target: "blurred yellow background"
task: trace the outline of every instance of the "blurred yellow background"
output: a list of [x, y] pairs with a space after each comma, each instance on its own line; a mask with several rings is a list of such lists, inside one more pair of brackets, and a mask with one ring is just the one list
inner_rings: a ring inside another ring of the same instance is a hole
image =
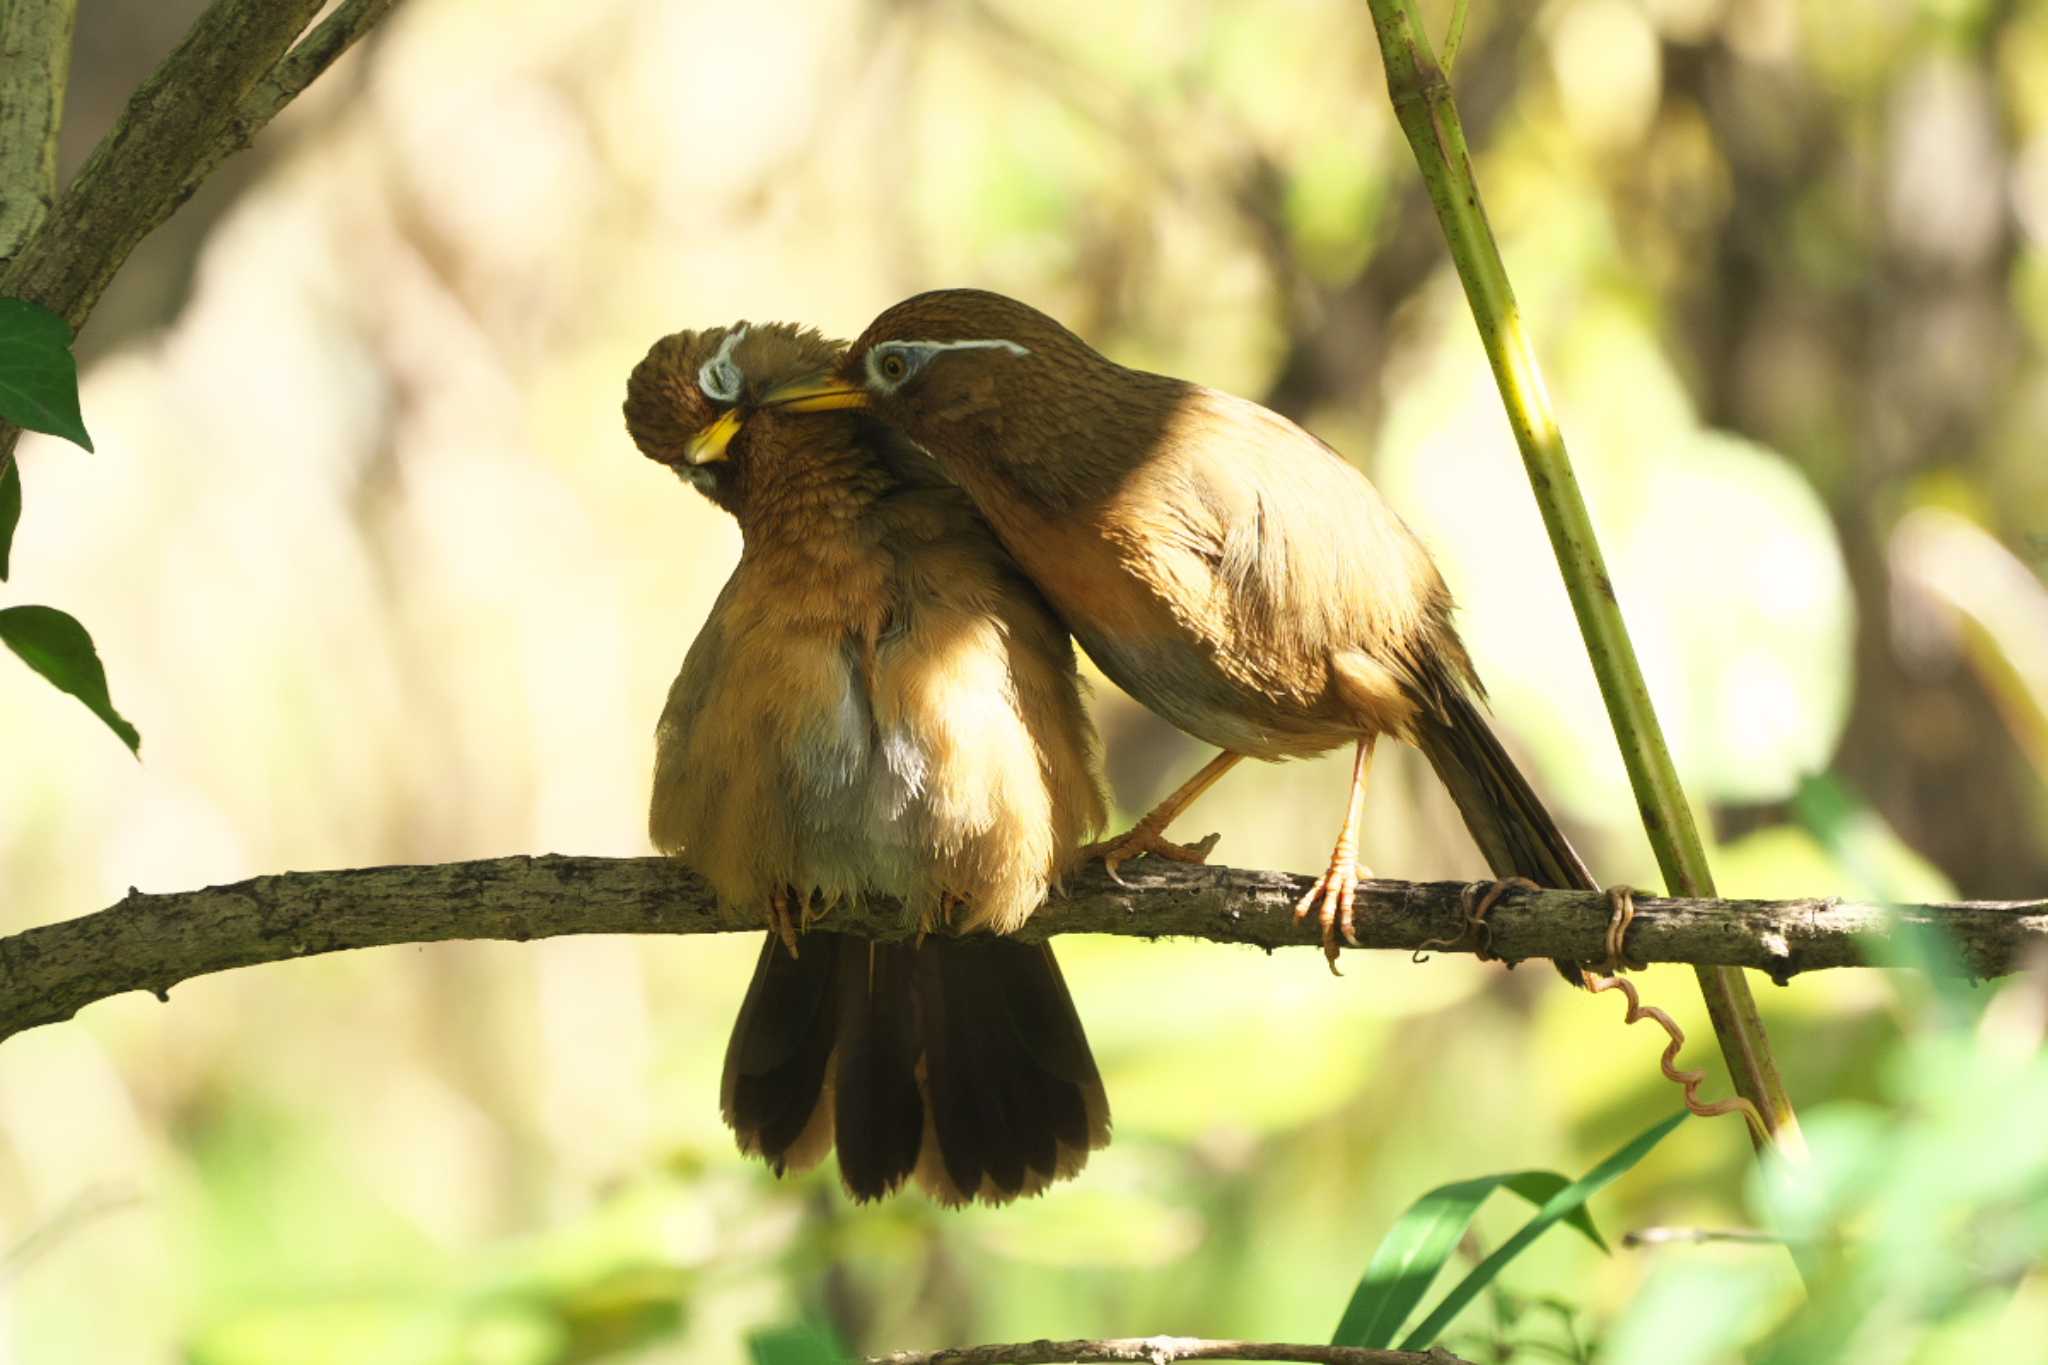
[[[1030, 299], [1120, 358], [1260, 398], [1306, 422], [1371, 473], [1445, 564], [1505, 734], [1603, 879], [1658, 885], [1597, 694], [1460, 293], [1387, 102], [1367, 13], [1339, 0], [823, 0], [802, 4], [409, 0], [138, 256], [81, 341], [93, 455], [31, 436], [10, 601], [51, 601], [91, 627], [144, 763], [25, 669], [0, 663], [0, 930], [262, 872], [538, 852], [641, 854], [654, 716], [738, 545], [731, 521], [633, 451], [618, 416], [626, 371], [658, 335], [742, 318], [802, 320], [849, 337], [886, 304], [925, 287], [975, 284]], [[1118, 1141], [1077, 1180], [1018, 1210], [945, 1215], [914, 1196], [857, 1211], [826, 1173], [782, 1184], [737, 1157], [716, 1115], [716, 1067], [757, 945], [741, 938], [440, 945], [261, 967], [110, 1002], [0, 1047], [0, 1361], [737, 1361], [750, 1329], [810, 1317], [864, 1350], [1024, 1337], [1176, 1333], [1323, 1340], [1387, 1221], [1431, 1184], [1502, 1168], [1581, 1169], [1677, 1103], [1654, 1064], [1662, 1040], [1539, 972], [1356, 956], [1336, 981], [1312, 954], [1066, 939], [1060, 953], [1112, 1093]], [[2048, 5], [1560, 0], [1475, 8], [1455, 78], [1480, 176], [1673, 747], [1730, 895], [2039, 896], [2048, 876]], [[1758, 984], [1795, 1099], [1808, 1107], [1867, 1094], [1892, 997], [1865, 973]], [[1340, 821], [1347, 757], [1237, 771], [1179, 832], [1222, 831], [1221, 861], [1314, 871]], [[1603, 1227], [1739, 1221], [1749, 1145], [1730, 1121], [1691, 1124], [1593, 1207]], [[198, 6], [113, 0], [83, 7], [66, 147], [73, 166]], [[1406, 752], [1378, 768], [1362, 847], [1381, 874], [1435, 880], [1483, 871], [1426, 768]], [[1097, 680], [1095, 706], [1125, 818], [1194, 769], [1204, 752]], [[1514, 1284], [1611, 1314], [1666, 1251], [1597, 1252], [1560, 1237], [1517, 1266]], [[1689, 972], [1642, 978], [1714, 1061]]]

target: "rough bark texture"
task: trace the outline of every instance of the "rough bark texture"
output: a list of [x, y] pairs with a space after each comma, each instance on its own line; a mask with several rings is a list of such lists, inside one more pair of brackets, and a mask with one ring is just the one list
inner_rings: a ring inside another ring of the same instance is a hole
[[[579, 933], [685, 934], [761, 930], [760, 917], [719, 906], [703, 881], [674, 861], [545, 855], [445, 864], [288, 873], [198, 891], [130, 896], [107, 910], [0, 938], [0, 1037], [70, 1017], [91, 1002], [135, 989], [164, 994], [180, 981], [211, 972], [345, 949], [459, 939], [518, 940]], [[1887, 906], [1826, 900], [1778, 901], [1642, 899], [1625, 940], [1632, 959], [1757, 968], [1781, 982], [1802, 971], [1869, 964], [1864, 938], [1885, 935], [1897, 920], [1945, 928], [1969, 973], [1984, 978], [2014, 970], [2027, 950], [2048, 939], [2048, 901]], [[1125, 866], [1121, 887], [1092, 867], [1030, 921], [1023, 938], [1082, 932], [1202, 938], [1269, 948], [1318, 944], [1316, 925], [1296, 922], [1291, 909], [1310, 879], [1266, 870], [1137, 865]], [[1609, 907], [1599, 893], [1512, 891], [1488, 916], [1487, 948], [1509, 962], [1538, 957], [1603, 962]], [[1460, 884], [1371, 881], [1360, 886], [1358, 935], [1364, 949], [1471, 951]], [[881, 901], [837, 907], [822, 925], [834, 931], [897, 939], [912, 932], [898, 906]]]
[[243, 97], [269, 73], [321, 6], [321, 0], [216, 0], [172, 53], [131, 98], [126, 110], [57, 202], [43, 229], [0, 278], [0, 292], [38, 302], [79, 328], [118, 267], [141, 238], [170, 215], [187, 193], [187, 176], [226, 127]]
[[[75, 331], [83, 325], [105, 288], [136, 245], [172, 214], [229, 154], [247, 145], [258, 130], [394, 6], [397, 0], [347, 0], [296, 47], [291, 44], [322, 7], [322, 0], [215, 0], [176, 48], [131, 98], [124, 112], [41, 222], [0, 271], [0, 296], [31, 299], [65, 318]], [[0, 471], [10, 462], [20, 429], [0, 423]], [[12, 159], [0, 162], [0, 195], [17, 195]], [[33, 5], [37, 0], [4, 0], [8, 5]]]
[[43, 222], [55, 198], [58, 135], [68, 79], [76, 0], [0, 0], [0, 264], [11, 258]]

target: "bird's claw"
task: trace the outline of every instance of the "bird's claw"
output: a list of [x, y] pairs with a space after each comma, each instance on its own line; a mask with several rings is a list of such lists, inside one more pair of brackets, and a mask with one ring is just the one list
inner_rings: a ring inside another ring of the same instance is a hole
[[1079, 856], [1082, 862], [1100, 857], [1109, 878], [1119, 885], [1126, 885], [1117, 870], [1122, 863], [1147, 854], [1152, 854], [1172, 861], [1195, 865], [1204, 865], [1220, 838], [1220, 832], [1214, 832], [1191, 844], [1181, 844], [1167, 839], [1159, 831], [1142, 822], [1124, 834], [1084, 847]]
[[1331, 974], [1341, 976], [1337, 963], [1340, 951], [1339, 939], [1353, 947], [1360, 946], [1355, 931], [1355, 901], [1357, 885], [1361, 877], [1371, 877], [1370, 869], [1361, 868], [1354, 854], [1340, 849], [1332, 858], [1328, 870], [1296, 901], [1295, 921], [1303, 920], [1312, 909], [1316, 910], [1322, 933], [1322, 946]]
[[827, 893], [819, 890], [806, 899], [801, 916], [800, 930], [807, 932], [812, 926], [828, 917], [838, 906], [845, 897], [843, 892], [837, 891]]
[[797, 935], [798, 927], [795, 915], [792, 910], [790, 894], [786, 891], [779, 891], [770, 896], [767, 913], [768, 927], [780, 940], [793, 960], [798, 957]]

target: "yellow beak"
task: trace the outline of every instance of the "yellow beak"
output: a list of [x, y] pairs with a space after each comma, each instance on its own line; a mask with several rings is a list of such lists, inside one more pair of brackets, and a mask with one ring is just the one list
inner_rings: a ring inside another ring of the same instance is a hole
[[744, 420], [738, 409], [728, 409], [713, 422], [695, 433], [686, 444], [684, 451], [684, 462], [692, 467], [726, 459], [729, 443], [740, 431]]
[[825, 375], [794, 380], [775, 387], [762, 396], [759, 405], [799, 412], [817, 412], [866, 408], [870, 406], [870, 397], [866, 389], [838, 378]]

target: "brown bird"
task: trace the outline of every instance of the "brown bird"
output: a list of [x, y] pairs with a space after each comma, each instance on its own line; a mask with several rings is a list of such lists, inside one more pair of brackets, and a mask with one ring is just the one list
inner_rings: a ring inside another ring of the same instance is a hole
[[1297, 917], [1317, 910], [1333, 971], [1340, 937], [1352, 942], [1360, 812], [1375, 740], [1388, 734], [1419, 747], [1445, 785], [1493, 872], [1556, 887], [1594, 888], [1592, 877], [1492, 732], [1479, 709], [1485, 693], [1453, 623], [1452, 599], [1428, 552], [1362, 473], [1311, 433], [1260, 405], [1198, 384], [1116, 365], [1052, 318], [1018, 301], [985, 291], [945, 290], [914, 296], [879, 315], [828, 378], [786, 385], [769, 399], [795, 412], [871, 411], [911, 441], [963, 489], [1102, 671], [1151, 710], [1224, 751], [1123, 836], [1101, 849], [1110, 865], [1144, 852], [1199, 863], [1206, 853], [1165, 840], [1166, 826], [1244, 756], [1276, 760], [1356, 746], [1348, 806], [1325, 874], [1297, 905]]
[[[1081, 1025], [1050, 949], [1001, 937], [1024, 923], [1105, 816], [1095, 735], [1085, 712], [1070, 639], [964, 498], [882, 425], [855, 412], [810, 418], [757, 408], [763, 390], [837, 362], [844, 345], [787, 325], [741, 325], [665, 337], [631, 373], [624, 414], [636, 444], [737, 518], [744, 536], [740, 561], [687, 654], [659, 723], [650, 825], [654, 845], [694, 866], [728, 904], [759, 908], [771, 926], [727, 1051], [720, 1104], [742, 1147], [781, 1171], [813, 1166], [836, 1141], [842, 1182], [856, 1199], [880, 1198], [911, 1177], [941, 1203], [1003, 1202], [1077, 1172], [1109, 1136], [1108, 1101]], [[898, 897], [920, 928], [916, 944], [796, 932], [843, 897], [875, 893]]]

